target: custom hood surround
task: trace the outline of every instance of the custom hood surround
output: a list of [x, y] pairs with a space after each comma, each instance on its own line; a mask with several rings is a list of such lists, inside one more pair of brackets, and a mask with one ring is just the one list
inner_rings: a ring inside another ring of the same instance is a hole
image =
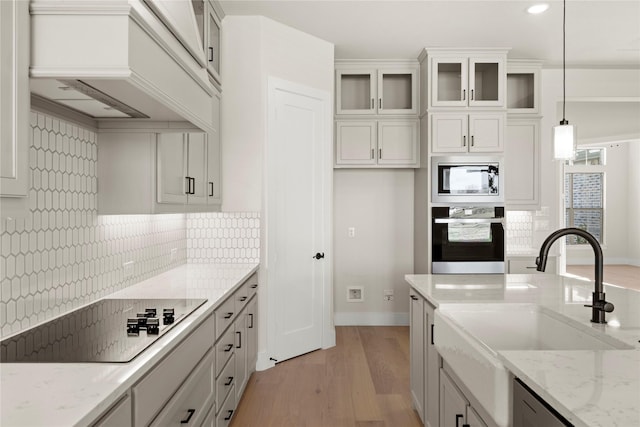
[[190, 31], [172, 26], [166, 16], [161, 19], [142, 0], [78, 1], [33, 0], [30, 5], [31, 19], [31, 51], [30, 84], [32, 93], [37, 97], [65, 105], [99, 121], [98, 125], [105, 120], [139, 120], [161, 122], [189, 122], [206, 132], [212, 129], [213, 118], [212, 97], [216, 91], [209, 79], [203, 58], [195, 54], [193, 47], [185, 49], [185, 42], [177, 38]]

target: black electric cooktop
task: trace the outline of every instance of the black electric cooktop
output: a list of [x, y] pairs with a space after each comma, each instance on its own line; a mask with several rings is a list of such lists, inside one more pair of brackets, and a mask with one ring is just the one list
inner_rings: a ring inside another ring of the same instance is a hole
[[111, 362], [122, 363], [129, 362], [178, 323], [207, 301], [206, 299], [104, 299], [11, 337], [0, 342], [0, 361], [4, 363], [39, 362], [61, 363], [70, 362]]

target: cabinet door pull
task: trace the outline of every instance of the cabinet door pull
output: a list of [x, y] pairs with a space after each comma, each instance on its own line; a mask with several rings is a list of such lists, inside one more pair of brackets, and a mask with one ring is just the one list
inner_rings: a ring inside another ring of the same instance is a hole
[[434, 345], [434, 324], [431, 324], [431, 345]]
[[466, 89], [463, 89], [463, 95], [462, 99], [463, 101], [466, 100]]
[[195, 189], [196, 183], [195, 178], [191, 178], [192, 181], [191, 192], [190, 194], [194, 195], [195, 193]]
[[242, 348], [242, 335], [241, 331], [237, 331], [236, 333], [238, 336], [238, 345], [235, 347], [239, 349]]
[[225, 421], [229, 421], [231, 418], [234, 412], [233, 410], [228, 410], [227, 413], [228, 413], [227, 417], [224, 418]]
[[254, 317], [253, 313], [250, 313], [248, 314], [250, 318], [250, 323], [248, 327], [250, 329], [254, 328]]
[[188, 409], [186, 418], [183, 419], [179, 422], [182, 424], [188, 424], [190, 421], [195, 412], [195, 409]]
[[224, 352], [230, 352], [233, 347], [233, 344], [227, 344], [227, 345], [224, 350]]
[[224, 319], [230, 319], [233, 315], [235, 313], [231, 312], [228, 312], [224, 317]]
[[[258, 284], [253, 284], [249, 287], [252, 289], [256, 289], [258, 286]], [[536, 268], [535, 266], [534, 268]]]
[[379, 148], [379, 159], [382, 159], [382, 150], [383, 149]]
[[369, 109], [374, 109], [375, 105], [375, 101], [374, 98], [371, 98], [371, 108]]
[[471, 89], [471, 98], [469, 99], [474, 100], [474, 89]]
[[372, 147], [371, 152], [371, 159], [374, 159], [374, 150]]
[[464, 135], [463, 138], [463, 147], [466, 147], [466, 135]]
[[209, 196], [212, 197], [214, 196], [214, 184], [213, 182], [209, 182], [210, 187], [210, 191]]
[[232, 384], [234, 378], [235, 377], [231, 376], [229, 378], [228, 376], [227, 382], [224, 383], [225, 386], [228, 386]]
[[415, 301], [415, 300], [419, 300], [417, 299], [419, 298], [413, 295], [410, 295], [410, 298]]
[[472, 134], [471, 139], [471, 145], [473, 148], [474, 144], [474, 137]]
[[186, 178], [185, 176], [186, 183], [186, 187], [185, 194], [191, 194], [190, 192], [191, 178], [187, 176]]
[[213, 62], [213, 47], [212, 47], [207, 48], [209, 49], [209, 62]]
[[383, 98], [379, 98], [379, 109], [382, 109], [383, 108], [382, 99]]
[[243, 296], [238, 300], [241, 302], [243, 302], [247, 300], [247, 296]]
[[464, 418], [464, 415], [460, 414], [456, 414], [456, 427], [460, 427], [459, 423], [459, 419], [460, 420]]

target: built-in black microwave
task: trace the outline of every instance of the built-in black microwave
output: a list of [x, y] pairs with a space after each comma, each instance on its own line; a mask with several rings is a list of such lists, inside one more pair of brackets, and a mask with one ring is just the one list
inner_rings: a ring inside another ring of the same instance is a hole
[[439, 204], [466, 203], [504, 205], [504, 191], [500, 174], [503, 170], [502, 165], [502, 158], [498, 156], [470, 156], [437, 156], [432, 158], [432, 203]]

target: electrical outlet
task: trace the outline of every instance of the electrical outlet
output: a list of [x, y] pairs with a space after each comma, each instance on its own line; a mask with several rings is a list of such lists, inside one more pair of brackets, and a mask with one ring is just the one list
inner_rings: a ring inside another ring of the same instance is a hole
[[385, 301], [393, 301], [394, 299], [394, 291], [392, 290], [384, 290], [383, 293], [383, 297]]
[[348, 230], [348, 237], [352, 238], [355, 237], [355, 227], [349, 227]]
[[134, 272], [134, 261], [130, 261], [123, 263], [124, 273], [124, 277], [127, 278], [133, 276]]
[[364, 300], [363, 296], [364, 290], [363, 292], [363, 287], [348, 287], [347, 290], [347, 302], [363, 302]]
[[177, 258], [177, 253], [178, 249], [176, 248], [172, 248], [170, 251], [170, 261], [175, 261]]

